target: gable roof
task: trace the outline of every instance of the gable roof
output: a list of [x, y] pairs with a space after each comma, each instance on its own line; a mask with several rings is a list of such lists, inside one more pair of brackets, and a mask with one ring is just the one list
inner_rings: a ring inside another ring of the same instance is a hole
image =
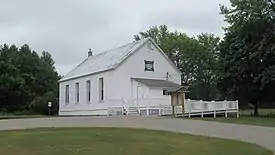
[[175, 65], [151, 38], [146, 38], [141, 40], [126, 44], [106, 51], [92, 56], [87, 57], [86, 59], [75, 68], [62, 78], [59, 82], [65, 81], [76, 78], [86, 76], [103, 72], [117, 68], [120, 65], [130, 56], [136, 52], [141, 47], [150, 40], [158, 49], [171, 64], [176, 70], [180, 72], [178, 68]]

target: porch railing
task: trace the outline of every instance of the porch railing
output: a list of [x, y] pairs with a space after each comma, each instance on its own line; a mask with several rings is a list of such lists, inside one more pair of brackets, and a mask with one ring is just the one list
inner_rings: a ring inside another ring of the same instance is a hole
[[[172, 115], [173, 109], [172, 111], [172, 106], [170, 104], [170, 99], [168, 98], [145, 98], [147, 99], [142, 99], [127, 101], [123, 99], [121, 101], [120, 106], [111, 106], [107, 108], [108, 114], [109, 115], [149, 115], [147, 116], [153, 115], [157, 115], [161, 116], [166, 115]], [[206, 115], [213, 114], [215, 118], [217, 114], [224, 114], [226, 118], [227, 117], [229, 113], [236, 113], [238, 118], [239, 117], [238, 106], [238, 101], [208, 101], [196, 100], [192, 100], [186, 99], [185, 104], [184, 115], [190, 117], [196, 115], [201, 115], [199, 116], [203, 117]], [[182, 106], [175, 106], [175, 114], [178, 115], [183, 115], [182, 112]]]

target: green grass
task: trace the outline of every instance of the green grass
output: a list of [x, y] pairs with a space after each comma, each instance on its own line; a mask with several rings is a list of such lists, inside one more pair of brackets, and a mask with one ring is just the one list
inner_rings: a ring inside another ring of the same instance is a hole
[[0, 115], [0, 120], [3, 119], [15, 119], [30, 118], [37, 118], [46, 117], [48, 116], [40, 115]]
[[194, 118], [199, 120], [201, 119], [207, 121], [214, 121], [228, 123], [232, 123], [248, 125], [260, 126], [275, 127], [275, 118], [269, 117], [262, 117], [244, 116], [239, 117], [241, 118], [237, 118], [229, 117], [228, 118], [222, 117], [215, 117], [217, 118], [210, 117], [198, 118]]
[[212, 117], [206, 117], [202, 118], [196, 117], [194, 119], [209, 121], [214, 121], [228, 123], [232, 123], [248, 125], [261, 126], [275, 127], [275, 109], [259, 109], [259, 112], [260, 116], [258, 117], [254, 117], [253, 114], [253, 110], [240, 110], [240, 118], [236, 118], [236, 116], [226, 118], [223, 116], [214, 118]]
[[105, 128], [46, 128], [42, 129], [34, 129], [11, 131], [4, 131], [0, 132], [0, 154], [3, 155], [93, 155], [171, 155], [238, 155], [272, 155], [273, 153], [268, 150], [256, 145], [237, 141], [212, 138], [160, 131], [140, 130], [135, 129]]
[[[275, 118], [275, 109], [259, 109], [259, 111], [258, 111], [260, 116], [272, 117], [273, 115]], [[240, 115], [243, 116], [253, 116], [254, 112], [253, 109], [248, 109], [246, 110], [240, 110]]]
[[[15, 119], [30, 118], [35, 118], [48, 117], [47, 115], [43, 115], [34, 113], [30, 111], [18, 111], [14, 112], [0, 112], [0, 120], [3, 119]], [[55, 117], [54, 115], [51, 117]]]

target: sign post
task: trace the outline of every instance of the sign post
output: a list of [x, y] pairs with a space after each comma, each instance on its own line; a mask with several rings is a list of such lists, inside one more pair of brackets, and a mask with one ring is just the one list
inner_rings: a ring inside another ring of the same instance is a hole
[[50, 114], [51, 110], [52, 104], [51, 102], [48, 102], [49, 115], [50, 118], [51, 114], [51, 112]]
[[171, 94], [171, 100], [172, 110], [172, 114], [173, 116], [177, 116], [176, 112], [177, 112], [175, 108], [178, 106], [181, 106], [182, 108], [182, 115], [184, 118], [185, 114], [185, 92], [187, 92], [183, 90], [183, 87], [180, 88], [175, 90], [166, 91]]

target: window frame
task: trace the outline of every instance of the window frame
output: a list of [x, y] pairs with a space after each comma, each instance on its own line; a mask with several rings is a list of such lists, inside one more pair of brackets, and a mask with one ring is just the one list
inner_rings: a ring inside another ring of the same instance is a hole
[[171, 93], [168, 93], [167, 90], [163, 90], [163, 94], [164, 96], [171, 95]]
[[70, 97], [69, 93], [70, 93], [69, 89], [70, 89], [69, 85], [65, 85], [65, 104], [68, 105], [70, 101]]
[[87, 98], [87, 103], [91, 103], [91, 98], [92, 100], [91, 93], [91, 80], [87, 80], [86, 83], [86, 92], [87, 96], [86, 100]]
[[80, 103], [80, 85], [78, 81], [76, 84], [75, 82], [75, 103], [78, 104]]
[[[150, 71], [154, 72], [155, 71], [154, 66], [154, 61], [152, 61], [144, 60], [144, 63], [145, 71]], [[151, 69], [150, 67], [149, 69], [147, 65], [152, 65]]]
[[104, 93], [104, 78], [102, 77], [100, 78], [99, 79], [99, 100], [100, 102], [104, 101], [104, 96], [105, 98]]

